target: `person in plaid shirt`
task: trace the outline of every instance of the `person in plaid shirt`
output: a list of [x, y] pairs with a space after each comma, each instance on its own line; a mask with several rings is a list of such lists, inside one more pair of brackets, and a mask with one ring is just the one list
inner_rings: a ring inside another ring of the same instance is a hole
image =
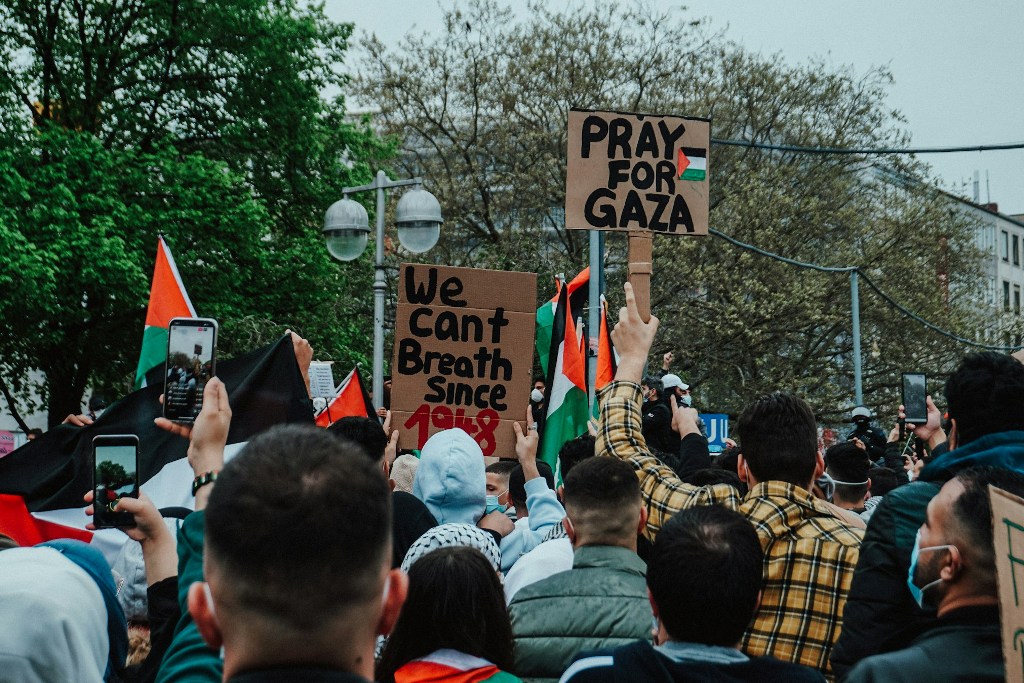
[[648, 512], [647, 534], [652, 540], [667, 520], [677, 511], [699, 505], [719, 504], [740, 511], [754, 526], [764, 550], [764, 585], [759, 608], [740, 645], [751, 656], [767, 655], [818, 669], [831, 679], [829, 653], [841, 630], [842, 613], [858, 557], [863, 531], [838, 511], [810, 494], [812, 484], [825, 468], [817, 443], [816, 423], [808, 405], [796, 396], [778, 392], [757, 399], [740, 416], [737, 427], [742, 449], [737, 470], [741, 479], [748, 484], [749, 493], [741, 500], [731, 485], [699, 487], [686, 484], [652, 455], [641, 432], [640, 382], [658, 325], [654, 316], [645, 324], [639, 316], [630, 284], [625, 285], [626, 304], [611, 337], [620, 357], [615, 379], [599, 393], [601, 414], [596, 453], [630, 462], [637, 473]]

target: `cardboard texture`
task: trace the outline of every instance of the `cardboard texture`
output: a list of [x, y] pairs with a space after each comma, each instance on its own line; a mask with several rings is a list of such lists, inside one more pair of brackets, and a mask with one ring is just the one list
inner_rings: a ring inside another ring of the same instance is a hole
[[567, 229], [641, 230], [671, 234], [706, 235], [708, 230], [709, 191], [710, 123], [708, 119], [599, 111], [570, 110], [568, 120], [568, 131], [565, 224]]
[[650, 282], [653, 269], [653, 240], [651, 232], [630, 231], [628, 235], [628, 280], [632, 286], [639, 315], [644, 322], [649, 322], [651, 316], [650, 307]]
[[476, 439], [486, 456], [513, 457], [516, 438], [511, 424], [526, 414], [531, 383], [536, 313], [536, 274], [411, 264], [401, 264], [398, 303], [396, 314], [394, 358], [392, 365], [392, 424], [402, 430], [403, 447], [414, 440], [420, 449], [429, 436], [445, 428], [460, 427]]
[[990, 486], [989, 490], [993, 516], [993, 536], [999, 593], [1003, 652], [1006, 681], [1024, 681], [1024, 499]]

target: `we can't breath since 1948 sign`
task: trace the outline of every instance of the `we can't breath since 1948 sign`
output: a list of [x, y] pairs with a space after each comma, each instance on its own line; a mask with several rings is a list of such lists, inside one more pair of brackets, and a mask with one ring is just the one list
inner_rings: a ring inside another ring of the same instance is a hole
[[569, 114], [565, 222], [567, 229], [640, 230], [672, 234], [705, 235], [708, 229], [710, 123], [708, 119], [599, 111], [571, 110]]

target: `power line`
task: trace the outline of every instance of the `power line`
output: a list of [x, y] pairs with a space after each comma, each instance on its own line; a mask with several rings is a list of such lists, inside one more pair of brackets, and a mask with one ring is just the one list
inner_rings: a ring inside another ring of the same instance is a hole
[[935, 332], [960, 343], [987, 350], [1012, 352], [1021, 349], [1021, 346], [1002, 346], [980, 343], [957, 335], [941, 328], [915, 313], [896, 301], [887, 294], [866, 275], [860, 266], [827, 266], [794, 260], [738, 240], [715, 229], [709, 227], [709, 233], [727, 241], [736, 246], [799, 268], [815, 270], [820, 272], [839, 273], [857, 272], [860, 277], [888, 304], [904, 315], [918, 322]]
[[851, 148], [817, 147], [763, 143], [751, 141], [711, 138], [711, 143], [716, 145], [735, 146], [778, 151], [796, 152], [807, 154], [830, 155], [878, 155], [901, 154], [928, 154], [970, 152], [980, 152], [1006, 150], [1024, 149], [1024, 142], [1005, 143], [986, 145], [943, 147], [897, 148]]

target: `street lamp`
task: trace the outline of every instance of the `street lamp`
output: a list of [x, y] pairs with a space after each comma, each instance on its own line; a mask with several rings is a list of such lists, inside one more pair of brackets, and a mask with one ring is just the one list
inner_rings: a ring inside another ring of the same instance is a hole
[[385, 189], [408, 186], [414, 187], [404, 194], [396, 206], [395, 217], [399, 241], [404, 248], [413, 253], [424, 253], [434, 246], [438, 241], [443, 220], [438, 200], [435, 196], [422, 188], [422, 178], [390, 181], [383, 171], [379, 171], [371, 184], [343, 188], [343, 198], [330, 206], [326, 212], [323, 231], [328, 251], [333, 258], [339, 261], [350, 261], [359, 257], [366, 248], [369, 233], [368, 214], [362, 205], [349, 198], [350, 193], [372, 190], [376, 190], [376, 245], [374, 289], [374, 348], [372, 389], [374, 406], [379, 409], [383, 404], [383, 375], [384, 309], [386, 286], [386, 276], [384, 264], [384, 217]]

